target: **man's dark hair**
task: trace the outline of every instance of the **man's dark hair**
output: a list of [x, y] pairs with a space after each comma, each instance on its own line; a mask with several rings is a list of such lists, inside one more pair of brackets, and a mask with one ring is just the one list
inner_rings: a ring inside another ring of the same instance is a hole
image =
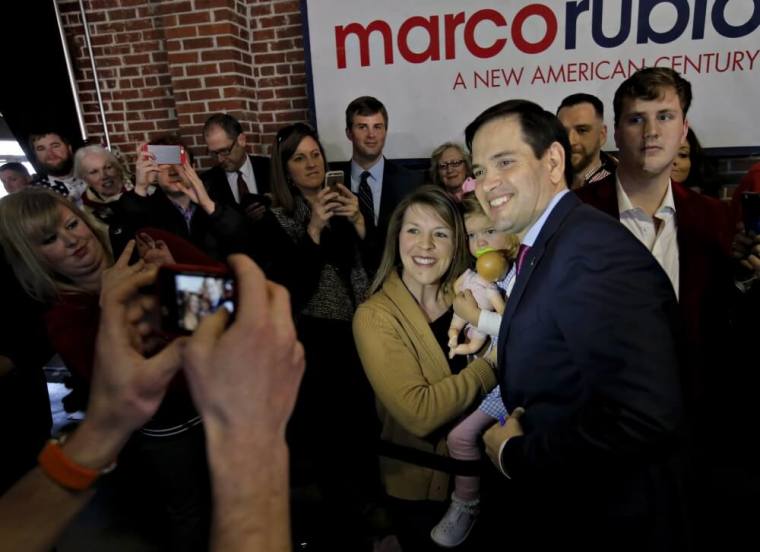
[[31, 151], [34, 151], [34, 144], [41, 138], [45, 136], [53, 134], [58, 136], [64, 144], [71, 146], [72, 143], [68, 136], [67, 136], [59, 130], [51, 128], [46, 129], [42, 128], [30, 134], [28, 140], [28, 145]]
[[483, 112], [473, 121], [468, 125], [465, 131], [465, 139], [468, 150], [472, 151], [472, 144], [476, 133], [484, 125], [494, 120], [510, 117], [516, 117], [520, 124], [524, 141], [530, 146], [536, 158], [541, 158], [553, 142], [557, 142], [563, 147], [565, 154], [565, 162], [564, 173], [566, 182], [569, 186], [573, 181], [573, 170], [571, 162], [571, 150], [567, 133], [565, 129], [557, 117], [532, 101], [519, 100], [510, 100], [494, 105]]
[[209, 117], [205, 122], [203, 128], [203, 135], [205, 136], [213, 126], [217, 126], [223, 129], [228, 137], [233, 140], [243, 133], [243, 129], [239, 121], [234, 117], [225, 113], [218, 113]]
[[0, 166], [0, 172], [8, 170], [21, 174], [25, 176], [29, 176], [29, 173], [27, 169], [22, 163], [16, 162], [9, 162]]
[[685, 118], [692, 100], [691, 84], [672, 69], [664, 67], [647, 67], [636, 72], [622, 83], [615, 92], [613, 103], [614, 111], [614, 123], [617, 128], [622, 112], [624, 99], [639, 99], [647, 101], [656, 100], [662, 96], [665, 88], [673, 88], [678, 96], [681, 107]]
[[572, 107], [584, 103], [588, 103], [592, 105], [597, 115], [600, 119], [604, 119], [604, 106], [601, 100], [597, 97], [593, 95], [585, 93], [578, 93], [567, 96], [563, 99], [557, 110], [557, 115], [561, 109], [567, 107]]
[[369, 116], [374, 115], [378, 112], [382, 114], [386, 128], [388, 125], [388, 114], [384, 105], [376, 98], [369, 96], [363, 96], [353, 100], [347, 107], [345, 112], [346, 122], [346, 129], [351, 129], [354, 116]]

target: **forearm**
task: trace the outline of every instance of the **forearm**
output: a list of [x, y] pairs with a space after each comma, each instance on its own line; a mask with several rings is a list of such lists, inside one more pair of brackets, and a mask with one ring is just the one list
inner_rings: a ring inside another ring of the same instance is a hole
[[213, 423], [206, 423], [208, 455], [213, 489], [214, 507], [211, 541], [211, 551], [226, 551], [265, 550], [275, 552], [291, 550], [289, 506], [289, 470], [288, 449], [283, 435], [272, 435], [272, 430], [262, 425], [257, 428], [256, 424], [237, 433], [244, 433], [243, 439], [226, 431], [213, 429]]
[[0, 498], [0, 533], [2, 540], [0, 547], [4, 550], [48, 551], [52, 549], [59, 535], [68, 525], [94, 495], [94, 491], [75, 492], [67, 490], [51, 480], [40, 468], [36, 467], [29, 472]]
[[492, 337], [497, 337], [499, 333], [502, 316], [495, 312], [485, 310], [481, 310], [477, 326], [477, 330]]
[[[0, 498], [0, 532], [3, 550], [48, 551], [53, 547], [59, 535], [85, 506], [94, 494], [94, 490], [72, 491], [55, 482], [37, 466], [19, 481]], [[79, 465], [95, 469], [102, 469], [111, 464], [128, 437], [118, 431], [99, 431], [85, 420], [62, 447], [66, 456]]]

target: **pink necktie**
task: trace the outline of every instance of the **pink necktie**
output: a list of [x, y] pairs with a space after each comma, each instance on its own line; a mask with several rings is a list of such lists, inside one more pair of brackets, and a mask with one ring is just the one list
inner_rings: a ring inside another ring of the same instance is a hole
[[516, 274], [519, 274], [523, 265], [527, 253], [532, 247], [521, 243], [518, 250], [516, 261]]

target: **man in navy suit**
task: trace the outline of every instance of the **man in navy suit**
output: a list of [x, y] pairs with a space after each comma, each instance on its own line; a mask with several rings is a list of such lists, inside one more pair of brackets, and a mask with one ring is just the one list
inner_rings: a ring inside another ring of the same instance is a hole
[[201, 177], [212, 200], [218, 203], [238, 207], [241, 212], [245, 212], [252, 220], [259, 220], [270, 201], [262, 195], [270, 192], [270, 161], [268, 157], [248, 155], [246, 148], [246, 136], [239, 121], [229, 114], [218, 113], [208, 118], [203, 126], [203, 135], [210, 155], [216, 159], [219, 164], [204, 173]]
[[388, 114], [384, 105], [374, 97], [364, 96], [353, 100], [346, 109], [346, 135], [352, 144], [352, 158], [350, 162], [338, 164], [337, 168], [345, 173], [346, 182], [350, 184], [350, 189], [359, 196], [368, 234], [363, 241], [363, 249], [365, 268], [369, 273], [374, 274], [380, 261], [387, 231], [388, 221], [397, 204], [411, 191], [423, 183], [423, 174], [406, 169], [401, 165], [383, 156], [388, 124]]
[[522, 247], [515, 266], [517, 274], [501, 326], [497, 350], [502, 397], [511, 415], [504, 425], [495, 425], [484, 436], [488, 455], [510, 481], [510, 495], [503, 499], [514, 509], [505, 534], [509, 549], [525, 549], [640, 550], [680, 550], [684, 541], [685, 521], [682, 507], [679, 432], [683, 413], [678, 376], [676, 300], [668, 278], [645, 248], [615, 220], [582, 203], [567, 189], [572, 177], [568, 136], [555, 116], [530, 101], [512, 100], [493, 106], [476, 118], [466, 129], [466, 143], [472, 152], [477, 196], [496, 228], [519, 235]]

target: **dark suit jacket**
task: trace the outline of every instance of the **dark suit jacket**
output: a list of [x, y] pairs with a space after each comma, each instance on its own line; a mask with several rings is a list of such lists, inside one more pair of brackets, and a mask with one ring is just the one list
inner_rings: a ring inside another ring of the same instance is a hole
[[[422, 173], [409, 170], [398, 163], [386, 158], [384, 168], [380, 205], [377, 225], [369, 229], [362, 246], [364, 264], [370, 278], [374, 275], [381, 259], [387, 233], [389, 219], [394, 209], [403, 198], [423, 183], [424, 177]], [[351, 161], [333, 164], [334, 170], [340, 170], [344, 171], [346, 187], [351, 188]]]
[[[717, 200], [692, 191], [673, 181], [672, 186], [676, 215], [677, 239], [679, 250], [679, 303], [688, 342], [688, 357], [683, 375], [687, 398], [697, 412], [702, 409], [701, 402], [706, 399], [707, 389], [713, 379], [706, 372], [724, 363], [724, 351], [731, 334], [732, 305], [734, 301], [733, 270], [729, 251], [731, 236], [728, 208]], [[580, 199], [619, 220], [618, 204], [614, 174], [601, 181], [591, 184], [576, 191]]]
[[138, 229], [148, 227], [166, 231], [183, 238], [214, 259], [224, 261], [227, 255], [241, 252], [250, 254], [250, 245], [251, 235], [250, 224], [244, 216], [234, 208], [222, 202], [216, 202], [215, 211], [210, 215], [197, 206], [188, 226], [183, 216], [159, 187], [152, 196], [142, 197], [133, 192], [125, 192], [117, 203], [122, 224], [119, 228], [110, 227], [111, 238], [118, 250]]
[[[218, 165], [201, 174], [201, 178], [205, 185], [208, 192], [209, 196], [214, 202], [232, 206], [238, 205], [234, 198], [228, 182], [226, 173], [222, 167]], [[259, 194], [270, 193], [270, 158], [262, 156], [249, 156], [253, 169]]]
[[676, 298], [666, 275], [645, 247], [617, 221], [581, 203], [571, 192], [557, 203], [525, 260], [507, 304], [498, 341], [501, 392], [509, 412], [522, 405], [524, 436], [511, 438], [503, 448], [502, 461], [516, 488], [509, 500], [525, 506], [523, 519], [509, 523], [529, 533], [535, 550], [546, 550], [550, 544], [574, 549], [677, 550], [683, 524], [680, 489], [679, 438], [682, 410], [678, 373]]

